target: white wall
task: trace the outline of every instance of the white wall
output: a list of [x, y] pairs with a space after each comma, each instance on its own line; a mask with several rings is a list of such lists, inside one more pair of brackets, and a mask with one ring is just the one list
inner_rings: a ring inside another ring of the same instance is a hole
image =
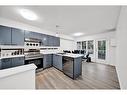
[[123, 89], [127, 89], [127, 7], [122, 7], [121, 10], [120, 16], [117, 28], [117, 66], [116, 64], [119, 79], [121, 88]]
[[60, 41], [60, 49], [63, 50], [72, 50], [76, 49], [75, 46], [76, 48], [75, 43], [75, 42], [76, 41], [72, 40], [61, 38]]
[[102, 39], [106, 39], [107, 41], [107, 45], [106, 60], [106, 64], [112, 65], [116, 65], [115, 58], [116, 60], [116, 47], [112, 47], [111, 44], [111, 39], [116, 39], [116, 32], [114, 31], [110, 32], [108, 32], [97, 34], [90, 35], [77, 38], [76, 40], [79, 41], [83, 41], [87, 40], [85, 41], [90, 40], [94, 40], [94, 53], [95, 54], [91, 55], [92, 59], [92, 61], [96, 62], [96, 56], [95, 52], [97, 47], [95, 45], [97, 40]]

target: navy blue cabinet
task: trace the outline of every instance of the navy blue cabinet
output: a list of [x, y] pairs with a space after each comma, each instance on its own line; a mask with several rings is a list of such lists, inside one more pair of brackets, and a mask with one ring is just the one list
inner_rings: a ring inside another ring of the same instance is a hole
[[24, 57], [15, 57], [17, 58], [12, 58], [12, 62], [11, 66], [14, 67], [24, 65]]
[[34, 35], [32, 31], [26, 31], [25, 29], [25, 38], [33, 38]]
[[41, 38], [42, 44], [40, 45], [44, 46], [48, 46], [48, 35], [42, 34], [41, 33]]
[[12, 29], [12, 45], [19, 45], [23, 46], [24, 44], [24, 30], [13, 28]]
[[12, 63], [11, 58], [7, 58], [5, 59], [1, 59], [1, 69], [4, 69], [12, 67], [11, 66], [11, 61]]
[[60, 38], [58, 37], [48, 35], [48, 46], [60, 46]]
[[54, 37], [53, 36], [49, 36], [48, 34], [48, 46], [54, 46]]
[[58, 37], [48, 35], [35, 32], [23, 30], [15, 28], [14, 28], [3, 26], [1, 24], [0, 29], [0, 44], [5, 45], [22, 45], [20, 46], [24, 45], [24, 39], [27, 38], [31, 38], [40, 39], [42, 41], [41, 45], [44, 46], [60, 46], [60, 38]]
[[30, 38], [41, 39], [41, 33], [34, 32], [30, 31], [26, 31], [25, 29], [25, 38]]
[[44, 69], [52, 66], [53, 58], [52, 54], [45, 54], [43, 57], [43, 67]]
[[60, 38], [58, 37], [54, 37], [53, 40], [54, 41], [53, 46], [60, 46]]
[[0, 69], [4, 69], [18, 66], [24, 65], [24, 57], [16, 57], [14, 58], [9, 58], [1, 59], [1, 63], [0, 67], [2, 67]]
[[42, 41], [41, 46], [60, 46], [60, 39], [61, 38], [48, 35], [39, 33], [29, 31], [25, 31], [25, 38], [33, 38], [40, 39]]
[[11, 43], [11, 28], [9, 27], [4, 26], [0, 26], [0, 44], [5, 45], [10, 45]]
[[53, 54], [53, 66], [58, 69], [62, 71], [63, 69], [62, 56], [61, 55]]

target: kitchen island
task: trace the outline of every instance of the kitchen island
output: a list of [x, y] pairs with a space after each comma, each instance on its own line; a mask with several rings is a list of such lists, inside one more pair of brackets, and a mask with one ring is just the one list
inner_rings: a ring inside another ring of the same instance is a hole
[[53, 58], [54, 62], [53, 60], [53, 66], [61, 71], [63, 71], [63, 73], [73, 79], [75, 79], [81, 75], [82, 73], [82, 56], [84, 55], [79, 54], [65, 53], [67, 54], [61, 53], [57, 53], [59, 54], [53, 54]]

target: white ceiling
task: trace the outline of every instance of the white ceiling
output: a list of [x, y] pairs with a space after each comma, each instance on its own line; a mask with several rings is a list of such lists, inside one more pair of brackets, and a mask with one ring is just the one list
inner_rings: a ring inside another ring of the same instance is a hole
[[[14, 20], [20, 22], [25, 23], [31, 25], [33, 25], [37, 27], [51, 31], [56, 32], [56, 25], [60, 25], [59, 26], [57, 29], [60, 33], [68, 35], [71, 35], [76, 32], [82, 32], [87, 35], [88, 34], [98, 33], [106, 31], [110, 29], [114, 29], [116, 26], [120, 10], [120, 6], [0, 6], [0, 17], [2, 17]], [[26, 20], [19, 14], [18, 9], [22, 9], [20, 8], [24, 8], [32, 10], [34, 12], [38, 15], [39, 19], [36, 21], [30, 21]]]

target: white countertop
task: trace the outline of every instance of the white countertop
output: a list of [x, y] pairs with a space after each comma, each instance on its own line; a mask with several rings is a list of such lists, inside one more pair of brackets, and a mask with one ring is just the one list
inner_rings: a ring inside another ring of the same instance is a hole
[[27, 64], [29, 65], [24, 65], [11, 68], [5, 69], [0, 70], [0, 78], [1, 78], [13, 75], [19, 73], [31, 70], [35, 70], [37, 67], [33, 64]]
[[67, 53], [67, 54], [62, 55], [65, 56], [75, 58], [82, 57], [84, 55], [80, 54]]
[[84, 55], [80, 54], [76, 54], [70, 53], [62, 54], [56, 53], [57, 55], [70, 57], [75, 58], [82, 57]]
[[26, 56], [24, 55], [12, 55], [14, 56], [10, 56], [0, 57], [0, 59], [11, 58], [22, 57]]
[[62, 56], [72, 57], [73, 58], [82, 57], [84, 55], [82, 54], [77, 54], [69, 53], [61, 54], [59, 54], [64, 52], [61, 52], [57, 51], [59, 52], [54, 51], [56, 52], [39, 52], [42, 54], [54, 54]]
[[42, 54], [54, 54], [56, 53], [50, 52], [39, 52]]
[[45, 51], [40, 51], [41, 54], [55, 54], [60, 52], [58, 51], [54, 51], [56, 50], [52, 51], [48, 51], [44, 52]]

